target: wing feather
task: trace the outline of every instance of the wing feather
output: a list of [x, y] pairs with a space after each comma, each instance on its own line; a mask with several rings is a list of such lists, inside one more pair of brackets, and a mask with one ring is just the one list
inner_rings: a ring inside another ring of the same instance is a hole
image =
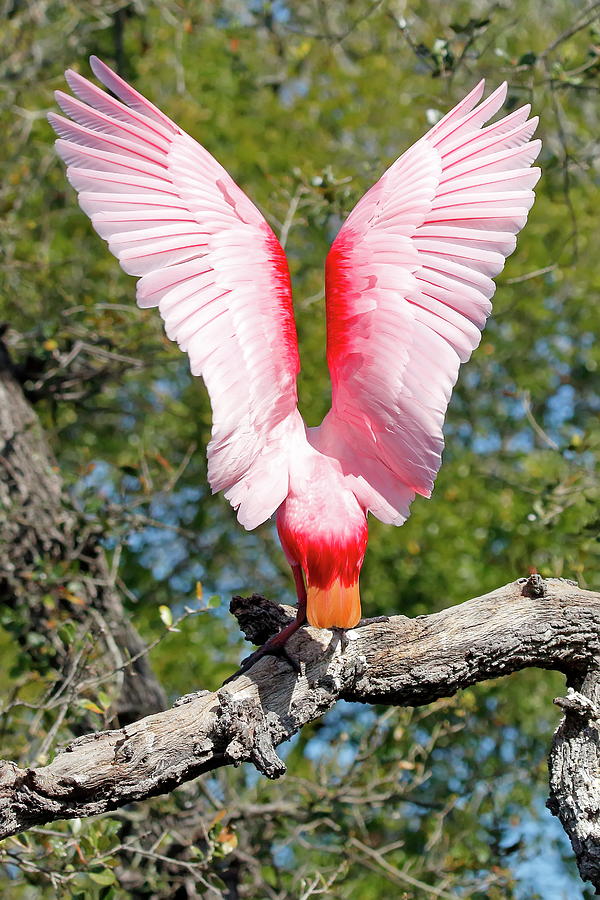
[[315, 441], [322, 450], [339, 458], [359, 500], [383, 521], [402, 524], [415, 493], [429, 496], [441, 461], [443, 420], [460, 364], [467, 360], [477, 345], [491, 306], [495, 278], [516, 246], [516, 234], [526, 222], [540, 170], [531, 167], [541, 143], [530, 140], [537, 124], [528, 105], [493, 123], [485, 124], [503, 105], [507, 89], [504, 84], [482, 101], [483, 82], [389, 168], [351, 212], [331, 247], [326, 266], [328, 348], [327, 355], [332, 381], [332, 407]]
[[158, 307], [168, 336], [189, 354], [192, 373], [204, 377], [213, 407], [213, 436], [208, 448], [209, 478], [213, 490], [224, 490], [243, 524], [251, 529], [270, 516], [285, 498], [288, 488], [290, 443], [301, 425], [297, 408], [296, 380], [299, 364], [288, 269], [283, 250], [260, 212], [214, 158], [149, 101], [93, 56], [91, 69], [116, 98], [70, 70], [65, 76], [75, 97], [59, 91], [56, 96], [64, 116], [52, 113], [48, 117], [59, 137], [55, 147], [67, 165], [68, 179], [79, 193], [79, 203], [126, 272], [138, 276], [137, 299], [140, 307]]

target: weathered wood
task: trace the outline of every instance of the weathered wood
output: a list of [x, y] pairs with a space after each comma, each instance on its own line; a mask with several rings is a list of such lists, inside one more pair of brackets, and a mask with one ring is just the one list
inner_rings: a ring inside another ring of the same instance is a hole
[[599, 657], [582, 677], [574, 677], [565, 698], [557, 698], [554, 702], [565, 711], [565, 715], [555, 734], [548, 759], [550, 788], [550, 797], [547, 804], [552, 813], [558, 816], [571, 841], [582, 878], [591, 882], [600, 894], [600, 667]]
[[[183, 697], [172, 708], [116, 730], [84, 736], [70, 744], [46, 768], [22, 769], [7, 761], [0, 768], [0, 837], [55, 819], [92, 815], [159, 794], [216, 767], [250, 761], [270, 779], [282, 775], [286, 770], [274, 748], [332, 707], [338, 699], [412, 706], [425, 704], [475, 683], [532, 666], [561, 670], [578, 690], [552, 748], [552, 805], [572, 840], [583, 877], [600, 886], [597, 863], [600, 846], [600, 782], [597, 765], [599, 748], [596, 667], [600, 649], [600, 594], [586, 591], [565, 580], [532, 578], [511, 583], [491, 593], [429, 616], [410, 619], [399, 616], [367, 623], [348, 632], [303, 628], [288, 641], [288, 650], [302, 667], [299, 675], [283, 659], [261, 658], [251, 669], [214, 693], [203, 691]], [[258, 620], [255, 613], [258, 598], [236, 599], [236, 615], [250, 636], [265, 625], [266, 605]], [[270, 619], [280, 624], [291, 611], [280, 607]], [[592, 768], [580, 770], [583, 759]]]

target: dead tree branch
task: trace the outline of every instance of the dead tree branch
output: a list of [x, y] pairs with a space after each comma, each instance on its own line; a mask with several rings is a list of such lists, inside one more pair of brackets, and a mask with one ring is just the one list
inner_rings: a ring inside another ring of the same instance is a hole
[[[411, 619], [399, 616], [370, 622], [348, 632], [302, 628], [288, 643], [288, 650], [301, 666], [299, 675], [283, 660], [267, 657], [215, 693], [202, 691], [181, 698], [174, 707], [119, 729], [87, 735], [69, 744], [48, 767], [21, 769], [9, 761], [0, 766], [0, 838], [55, 819], [94, 815], [171, 790], [186, 781], [221, 766], [250, 761], [267, 777], [277, 778], [286, 771], [274, 748], [334, 705], [338, 699], [409, 706], [423, 705], [478, 682], [535, 666], [564, 672], [570, 691], [560, 705], [567, 711], [550, 751], [551, 794], [550, 809], [559, 816], [573, 844], [582, 876], [600, 887], [600, 783], [597, 776], [600, 745], [598, 722], [600, 627], [600, 596], [563, 580], [532, 576], [438, 613]], [[255, 597], [245, 600], [237, 597], [233, 610], [250, 640], [278, 629], [291, 611]]]

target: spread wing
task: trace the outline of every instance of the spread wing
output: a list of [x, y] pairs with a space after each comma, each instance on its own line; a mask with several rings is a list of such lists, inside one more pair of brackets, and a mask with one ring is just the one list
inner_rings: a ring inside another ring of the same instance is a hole
[[429, 496], [440, 464], [443, 446], [442, 425], [460, 363], [466, 361], [477, 346], [491, 306], [495, 277], [516, 245], [516, 234], [523, 226], [534, 199], [533, 188], [541, 172], [531, 166], [539, 151], [540, 141], [530, 141], [538, 120], [529, 118], [529, 105], [484, 128], [505, 100], [506, 84], [480, 103], [484, 86], [483, 81], [427, 134], [393, 164], [350, 213], [331, 248], [326, 264], [327, 356], [332, 382], [332, 409], [321, 426], [320, 447], [339, 457], [360, 501], [385, 522], [403, 523], [415, 493]]
[[49, 119], [58, 134], [57, 150], [67, 165], [68, 179], [79, 193], [79, 203], [126, 272], [138, 276], [137, 300], [140, 307], [158, 307], [168, 336], [189, 354], [192, 373], [204, 377], [213, 409], [212, 439], [208, 448], [209, 480], [213, 491], [225, 490], [242, 524], [251, 529], [269, 517], [288, 494], [288, 433], [298, 425], [296, 382], [299, 363], [288, 268], [284, 252], [262, 215], [211, 155], [154, 106], [94, 56], [90, 62], [95, 75], [121, 102], [74, 72], [65, 73], [75, 97], [57, 91], [57, 100], [67, 118], [51, 113]]

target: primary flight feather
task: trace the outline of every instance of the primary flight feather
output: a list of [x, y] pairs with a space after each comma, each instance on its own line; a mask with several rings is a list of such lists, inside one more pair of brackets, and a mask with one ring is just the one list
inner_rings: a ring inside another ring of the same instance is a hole
[[306, 428], [297, 409], [298, 351], [288, 268], [282, 247], [260, 212], [209, 153], [101, 61], [91, 57], [92, 71], [117, 99], [73, 71], [65, 74], [75, 98], [60, 91], [55, 95], [67, 118], [50, 112], [49, 120], [60, 137], [56, 144], [81, 205], [126, 272], [138, 276], [137, 299], [141, 307], [158, 306], [168, 336], [189, 354], [192, 373], [204, 377], [213, 409], [212, 439], [208, 447], [208, 476], [213, 491], [223, 490], [245, 528], [252, 529], [276, 513], [278, 533], [294, 575], [299, 603], [297, 620], [275, 639], [279, 646], [305, 621], [320, 627], [353, 627], [360, 620], [359, 575], [367, 545], [367, 512], [388, 523], [403, 524], [416, 493], [429, 496], [441, 461], [443, 420], [459, 368], [477, 346], [491, 307], [494, 282], [525, 223], [540, 171], [532, 167], [541, 143], [530, 140], [537, 124], [528, 105], [485, 127], [506, 99], [506, 84], [482, 101], [483, 81], [384, 173], [349, 215], [332, 246], [326, 264], [327, 359], [332, 383], [332, 408], [318, 428]]

